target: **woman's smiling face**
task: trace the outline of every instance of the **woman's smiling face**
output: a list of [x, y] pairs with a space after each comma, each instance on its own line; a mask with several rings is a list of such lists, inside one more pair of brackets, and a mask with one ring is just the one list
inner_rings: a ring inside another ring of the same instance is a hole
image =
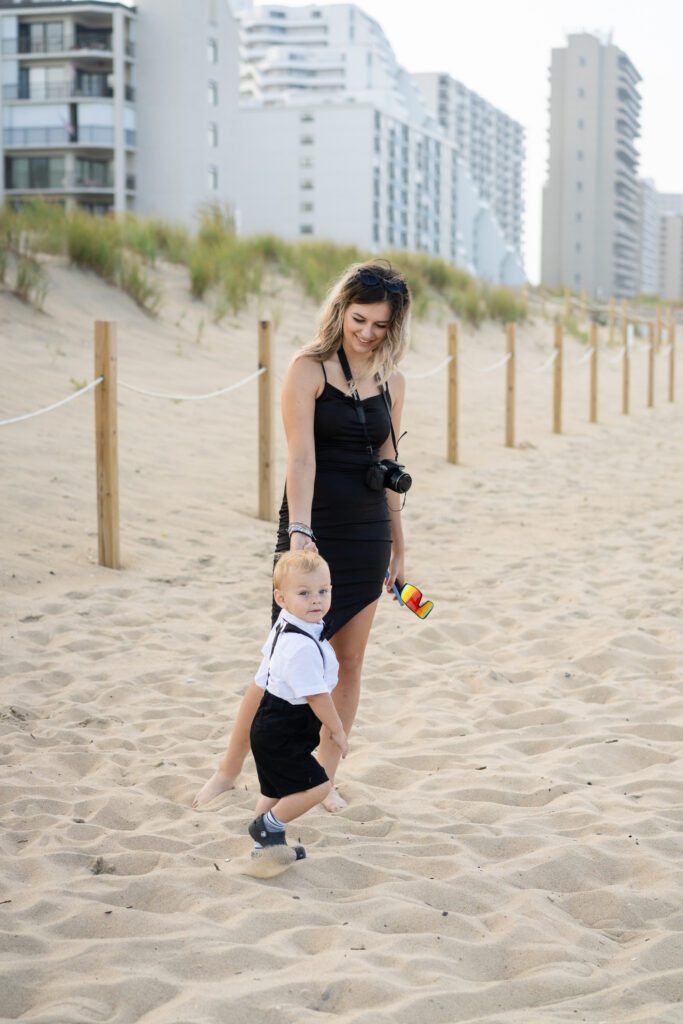
[[344, 346], [348, 353], [363, 357], [367, 356], [383, 343], [387, 335], [391, 314], [391, 308], [388, 301], [370, 304], [352, 303], [348, 306], [344, 315], [343, 330]]

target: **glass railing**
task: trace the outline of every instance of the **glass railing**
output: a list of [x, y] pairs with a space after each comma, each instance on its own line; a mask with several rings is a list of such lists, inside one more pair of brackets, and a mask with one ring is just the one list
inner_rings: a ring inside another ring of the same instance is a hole
[[[34, 38], [23, 36], [2, 39], [2, 54], [7, 55], [11, 54], [30, 55], [41, 55], [71, 52], [77, 50], [88, 50], [108, 53], [112, 53], [113, 43], [113, 37], [111, 33], [105, 33], [78, 31], [74, 34], [69, 33], [51, 38]], [[125, 45], [125, 52], [132, 57], [134, 53], [134, 45], [128, 41]]]
[[106, 126], [82, 126], [78, 129], [70, 127], [52, 126], [48, 127], [4, 128], [3, 139], [5, 147], [16, 147], [20, 146], [33, 147], [56, 145], [69, 145], [80, 144], [114, 146], [114, 131], [112, 127]]

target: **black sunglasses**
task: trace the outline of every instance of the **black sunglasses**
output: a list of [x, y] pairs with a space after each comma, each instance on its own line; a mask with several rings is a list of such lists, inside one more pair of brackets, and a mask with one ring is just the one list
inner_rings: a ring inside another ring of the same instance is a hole
[[391, 293], [404, 295], [407, 294], [407, 287], [404, 281], [399, 279], [390, 279], [375, 271], [367, 269], [361, 269], [358, 273], [358, 279], [363, 285], [372, 287], [381, 286]]

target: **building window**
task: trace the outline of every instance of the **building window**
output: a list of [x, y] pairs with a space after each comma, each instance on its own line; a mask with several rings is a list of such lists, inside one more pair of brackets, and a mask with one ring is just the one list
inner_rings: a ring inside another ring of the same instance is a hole
[[584, 98], [585, 96], [585, 91], [583, 88], [579, 88], [578, 91], [578, 97], [580, 98]]
[[581, 161], [584, 157], [584, 153], [582, 150], [578, 150], [577, 153], [577, 160]]
[[304, 156], [300, 158], [300, 167], [305, 168], [312, 168], [314, 165], [314, 159], [310, 156]]
[[579, 192], [583, 191], [583, 181], [579, 180], [576, 183], [576, 188]]
[[215, 122], [210, 122], [208, 126], [208, 143], [210, 148], [217, 148], [218, 144], [218, 126]]
[[314, 188], [314, 184], [313, 180], [309, 179], [305, 179], [300, 182], [300, 186], [301, 190], [311, 190]]
[[577, 123], [577, 127], [580, 129], [583, 129], [584, 127], [584, 121], [583, 119], [579, 119]]
[[309, 112], [300, 114], [300, 122], [304, 123], [308, 123], [312, 122], [316, 119], [313, 114]]
[[313, 226], [309, 224], [300, 225], [300, 235], [313, 235]]
[[216, 82], [211, 79], [208, 84], [208, 99], [209, 105], [214, 106], [218, 106], [218, 86]]
[[217, 40], [210, 38], [208, 41], [208, 48], [207, 55], [209, 63], [214, 65], [218, 63], [218, 44]]
[[580, 242], [576, 242], [578, 243], [575, 243], [575, 250], [577, 254], [580, 254], [582, 250], [582, 245]]
[[209, 190], [214, 191], [218, 190], [218, 168], [212, 164], [208, 169], [208, 184]]
[[579, 65], [583, 67], [585, 67], [587, 62], [586, 63], [586, 58], [582, 55], [579, 59]]
[[304, 202], [300, 204], [300, 212], [312, 212], [314, 208], [314, 204], [311, 202]]
[[577, 223], [583, 222], [582, 221], [582, 213], [578, 210], [575, 215], [575, 219]]
[[314, 144], [314, 137], [311, 135], [302, 135], [300, 138], [301, 145], [310, 145]]

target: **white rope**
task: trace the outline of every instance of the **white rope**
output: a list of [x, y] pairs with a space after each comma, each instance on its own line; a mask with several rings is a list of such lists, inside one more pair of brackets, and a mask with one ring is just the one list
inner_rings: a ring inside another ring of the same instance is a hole
[[559, 354], [559, 348], [555, 348], [554, 350], [545, 362], [541, 366], [522, 371], [524, 372], [533, 373], [541, 373], [548, 369], [555, 361]]
[[412, 380], [428, 378], [438, 373], [453, 360], [453, 356], [449, 355], [433, 369], [428, 371], [416, 374], [405, 374], [406, 378]]
[[231, 385], [208, 393], [196, 395], [178, 395], [151, 391], [137, 387], [121, 380], [117, 383], [122, 387], [140, 394], [151, 397], [176, 401], [195, 401], [209, 399], [223, 395], [235, 390], [255, 379], [267, 371], [266, 366], [261, 368], [242, 380]]
[[595, 347], [590, 347], [588, 351], [574, 364], [575, 367], [579, 367], [588, 361], [595, 351]]
[[104, 378], [100, 376], [82, 388], [65, 398], [46, 407], [37, 410], [33, 412], [0, 421], [0, 427], [30, 419], [44, 414], [54, 410], [72, 401], [78, 397], [92, 390], [100, 384]]
[[495, 363], [487, 367], [481, 368], [475, 367], [462, 360], [462, 365], [471, 371], [474, 372], [483, 374], [492, 372], [506, 364], [512, 357], [512, 353], [508, 352], [504, 357]]

